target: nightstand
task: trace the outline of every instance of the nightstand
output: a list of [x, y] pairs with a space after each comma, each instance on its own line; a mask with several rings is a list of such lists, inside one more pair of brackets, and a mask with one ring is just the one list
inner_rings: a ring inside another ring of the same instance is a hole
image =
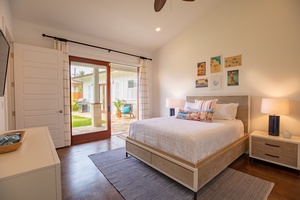
[[253, 158], [258, 159], [269, 162], [284, 166], [295, 169], [300, 170], [300, 136], [294, 136], [290, 139], [283, 138], [283, 135], [277, 136], [270, 136], [267, 132], [259, 131], [255, 131], [250, 134], [250, 144], [249, 142], [250, 157]]

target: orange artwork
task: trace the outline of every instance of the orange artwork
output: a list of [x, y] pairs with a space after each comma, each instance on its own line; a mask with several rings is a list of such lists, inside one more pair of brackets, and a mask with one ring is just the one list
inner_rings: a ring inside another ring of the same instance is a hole
[[206, 74], [206, 62], [201, 62], [197, 64], [197, 76], [205, 76]]

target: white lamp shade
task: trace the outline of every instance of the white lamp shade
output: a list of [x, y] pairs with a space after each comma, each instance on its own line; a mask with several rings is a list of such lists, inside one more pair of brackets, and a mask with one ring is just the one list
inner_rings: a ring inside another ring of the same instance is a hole
[[183, 108], [185, 103], [185, 100], [181, 99], [167, 98], [166, 101], [166, 107], [169, 108]]
[[289, 101], [286, 99], [277, 99], [263, 98], [262, 100], [261, 109], [261, 113], [263, 113], [271, 115], [282, 115], [289, 114]]

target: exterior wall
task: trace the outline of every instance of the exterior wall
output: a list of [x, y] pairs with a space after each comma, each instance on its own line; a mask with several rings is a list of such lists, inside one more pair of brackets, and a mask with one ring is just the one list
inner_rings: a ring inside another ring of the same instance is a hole
[[[130, 72], [122, 72], [118, 71], [112, 73], [111, 95], [112, 103], [116, 98], [120, 99], [124, 99], [128, 104], [132, 104], [133, 106], [133, 113], [136, 117], [137, 111], [137, 86], [136, 88], [137, 81], [137, 77], [136, 73]], [[135, 87], [131, 88], [128, 88], [128, 81], [132, 81], [135, 83]], [[112, 111], [114, 114], [116, 110], [114, 106], [112, 107]]]
[[[111, 101], [114, 102], [116, 98], [120, 99], [124, 99], [128, 104], [132, 104], [133, 106], [133, 114], [136, 115], [137, 113], [137, 75], [135, 72], [119, 71], [114, 71], [111, 75]], [[93, 81], [92, 76], [86, 76], [79, 79], [82, 81], [82, 98], [85, 98], [88, 103], [94, 102], [93, 101], [94, 97], [93, 96]], [[106, 82], [106, 74], [100, 74], [99, 77], [99, 84], [105, 84]], [[133, 81], [133, 87], [129, 88], [129, 81]], [[115, 113], [116, 110], [112, 103], [112, 113]], [[75, 88], [72, 87], [72, 91], [75, 91]]]

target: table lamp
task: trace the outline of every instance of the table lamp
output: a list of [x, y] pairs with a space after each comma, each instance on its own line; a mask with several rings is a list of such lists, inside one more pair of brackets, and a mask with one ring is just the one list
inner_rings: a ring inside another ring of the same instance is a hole
[[269, 135], [278, 136], [279, 136], [280, 128], [280, 116], [278, 115], [282, 115], [289, 114], [289, 101], [286, 99], [279, 99], [263, 98], [262, 100], [261, 109], [261, 113], [269, 114], [269, 127], [268, 129]]
[[174, 116], [175, 114], [175, 108], [183, 108], [184, 106], [185, 100], [181, 99], [167, 98], [166, 101], [166, 107], [169, 108], [170, 108], [170, 116]]

